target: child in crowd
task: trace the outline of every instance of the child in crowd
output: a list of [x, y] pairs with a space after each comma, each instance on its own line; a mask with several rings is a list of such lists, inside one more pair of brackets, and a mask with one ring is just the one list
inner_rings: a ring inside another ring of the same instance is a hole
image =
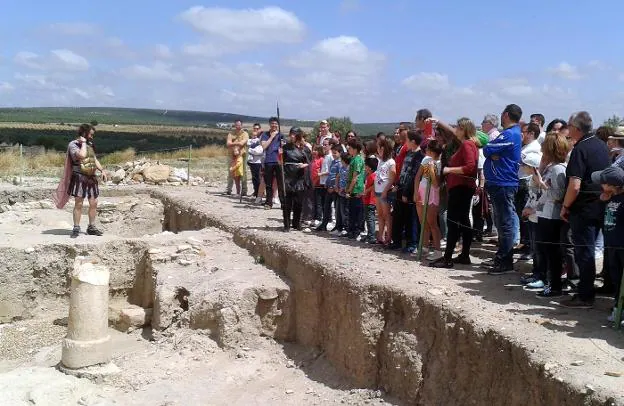
[[[326, 191], [326, 196], [324, 204], [323, 217], [322, 223], [315, 230], [321, 232], [323, 231], [327, 231], [327, 225], [332, 221], [332, 204], [335, 204], [337, 209], [337, 194], [336, 181], [340, 171], [341, 165], [341, 161], [340, 157], [341, 147], [335, 142], [330, 141], [331, 145], [330, 150], [330, 157], [329, 161], [323, 164], [323, 168], [327, 164], [327, 173], [325, 181]], [[330, 230], [333, 232], [337, 230], [337, 228]], [[321, 180], [324, 174], [321, 171]], [[327, 161], [327, 157], [324, 159]]]
[[[443, 151], [443, 147], [438, 140], [434, 138], [428, 141], [425, 151], [426, 155], [422, 161], [420, 168], [414, 180], [415, 188], [414, 199], [417, 203], [417, 210], [419, 219], [423, 219], [424, 211], [424, 206], [427, 205], [427, 218], [420, 222], [425, 224], [425, 230], [423, 236], [423, 242], [427, 243], [432, 240], [434, 249], [430, 250], [430, 255], [436, 257], [441, 254], [441, 232], [439, 226], [438, 220], [440, 200], [440, 174], [441, 164], [440, 157]], [[428, 201], [426, 199], [426, 190], [429, 182], [431, 184]]]
[[378, 166], [378, 159], [375, 157], [367, 157], [365, 161], [366, 178], [364, 194], [363, 195], [363, 201], [365, 212], [366, 225], [367, 231], [366, 238], [361, 240], [369, 244], [377, 244], [376, 231], [376, 201], [374, 189], [376, 174], [375, 172]]
[[264, 191], [260, 189], [263, 183], [262, 178], [262, 169], [264, 158], [264, 153], [259, 136], [261, 132], [259, 124], [254, 124], [254, 128], [251, 137], [248, 141], [248, 163], [252, 176], [252, 182], [254, 190], [253, 195], [255, 198], [255, 203], [260, 204], [263, 199]]
[[322, 223], [324, 199], [326, 190], [324, 184], [321, 184], [321, 179], [320, 175], [322, 166], [325, 158], [324, 148], [321, 146], [317, 146], [313, 152], [313, 158], [311, 172], [312, 183], [314, 190], [314, 227], [318, 227]]
[[389, 140], [380, 138], [378, 144], [378, 151], [379, 163], [376, 171], [375, 190], [379, 228], [378, 237], [378, 243], [383, 245], [390, 244], [392, 236], [392, 221], [390, 204], [388, 200], [388, 196], [397, 175], [396, 170], [396, 164], [392, 156], [393, 150]]
[[341, 166], [336, 179], [337, 198], [336, 205], [336, 225], [332, 234], [346, 237], [348, 235], [349, 213], [348, 199], [346, 193], [347, 182], [349, 171], [349, 165], [351, 161], [351, 156], [345, 152], [340, 155], [341, 162]]
[[351, 157], [349, 165], [348, 177], [346, 189], [346, 193], [348, 197], [349, 211], [349, 220], [348, 237], [351, 239], [357, 239], [360, 235], [363, 225], [363, 216], [364, 212], [362, 200], [362, 195], [364, 191], [365, 179], [366, 178], [364, 160], [361, 155], [362, 145], [354, 136], [348, 142], [348, 152]]
[[537, 296], [543, 298], [558, 297], [562, 295], [562, 282], [561, 278], [562, 262], [562, 256], [557, 246], [561, 241], [561, 230], [563, 226], [563, 221], [560, 217], [561, 207], [565, 192], [566, 182], [566, 160], [570, 147], [565, 137], [559, 134], [550, 133], [545, 138], [541, 147], [542, 155], [542, 171], [536, 171], [531, 181], [529, 200], [523, 212], [523, 217], [537, 216], [537, 227], [535, 238], [537, 249], [537, 256], [534, 260], [533, 275], [527, 278], [522, 278], [520, 282], [528, 287], [526, 288], [539, 290]]
[[240, 147], [236, 145], [232, 150], [230, 170], [233, 179], [236, 186], [236, 193], [239, 194], [241, 193], [241, 179], [243, 175], [243, 159]]
[[621, 283], [624, 267], [624, 170], [618, 166], [611, 166], [604, 170], [592, 173], [592, 183], [601, 183], [602, 187], [601, 200], [607, 202], [604, 219], [604, 227], [603, 229], [605, 246], [610, 248], [607, 251], [609, 258], [609, 270], [615, 289], [615, 306], [609, 320], [616, 323], [622, 323], [622, 313], [617, 313], [618, 301], [620, 306], [624, 303], [624, 292], [621, 292]]

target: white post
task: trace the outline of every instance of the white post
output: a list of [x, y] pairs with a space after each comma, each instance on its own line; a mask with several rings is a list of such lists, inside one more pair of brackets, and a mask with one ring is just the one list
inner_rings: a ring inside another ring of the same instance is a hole
[[77, 257], [75, 261], [71, 284], [71, 291], [68, 326], [68, 331], [62, 345], [62, 365], [69, 369], [75, 369], [107, 363], [111, 360], [111, 338], [108, 331], [109, 271], [105, 266], [95, 263], [84, 257]]

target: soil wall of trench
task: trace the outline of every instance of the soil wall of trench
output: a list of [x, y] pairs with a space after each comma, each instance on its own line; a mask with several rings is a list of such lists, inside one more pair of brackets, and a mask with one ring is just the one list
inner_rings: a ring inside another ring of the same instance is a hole
[[588, 397], [579, 390], [546, 374], [543, 366], [532, 360], [526, 349], [492, 329], [480, 327], [478, 321], [468, 319], [422, 295], [408, 293], [399, 287], [354, 278], [345, 270], [323, 261], [322, 257], [299, 252], [277, 236], [249, 229], [240, 229], [236, 222], [219, 215], [218, 211], [205, 212], [194, 209], [193, 205], [156, 191], [153, 196], [162, 199], [165, 207], [165, 229], [176, 232], [214, 226], [234, 234], [234, 241], [274, 270], [290, 284], [294, 308], [293, 337], [301, 344], [320, 348], [335, 367], [360, 387], [381, 388], [408, 404], [425, 405], [597, 405], [602, 403]]

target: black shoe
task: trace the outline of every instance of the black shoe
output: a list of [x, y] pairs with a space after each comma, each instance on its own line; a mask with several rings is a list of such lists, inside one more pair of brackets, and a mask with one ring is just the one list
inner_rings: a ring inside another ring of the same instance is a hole
[[398, 250], [402, 248], [401, 245], [393, 243], [392, 243], [384, 247], [388, 250]]
[[283, 232], [290, 232], [290, 227], [284, 227], [283, 230]]
[[103, 234], [103, 232], [98, 229], [94, 226], [93, 225], [89, 225], [87, 229], [87, 234], [89, 235], [98, 236], [102, 236]]
[[567, 308], [587, 309], [591, 309], [593, 306], [593, 300], [584, 300], [579, 297], [581, 296], [575, 295], [572, 299], [564, 301], [561, 302], [560, 305]]
[[471, 260], [469, 256], [459, 255], [457, 257], [453, 258], [452, 262], [455, 263], [463, 265], [470, 265], [472, 264]]
[[500, 275], [512, 272], [514, 272], [513, 265], [508, 265], [501, 264], [494, 266], [488, 273], [488, 274], [493, 275]]
[[497, 261], [494, 259], [490, 259], [492, 260], [488, 260], [481, 263], [480, 266], [483, 268], [493, 268], [497, 266]]
[[441, 268], [450, 269], [454, 267], [454, 264], [452, 260], [448, 260], [443, 257], [437, 258], [439, 259], [434, 260], [429, 263], [429, 266], [435, 268]]
[[548, 286], [546, 286], [543, 291], [537, 293], [535, 297], [542, 298], [554, 298], [561, 297], [565, 294], [560, 290], [553, 290]]
[[73, 226], [72, 232], [70, 236], [70, 238], [77, 238], [79, 236], [80, 232], [80, 228], [79, 226], [75, 226], [74, 228]]

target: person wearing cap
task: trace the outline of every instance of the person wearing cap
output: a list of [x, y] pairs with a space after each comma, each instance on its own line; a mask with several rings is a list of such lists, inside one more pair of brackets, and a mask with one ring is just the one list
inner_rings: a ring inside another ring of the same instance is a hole
[[610, 154], [613, 160], [613, 165], [624, 169], [624, 126], [620, 126], [615, 129], [612, 136], [608, 137], [607, 142], [610, 152]]
[[[530, 190], [529, 186], [534, 172], [534, 168], [538, 168], [542, 155], [540, 142], [536, 141], [540, 133], [540, 128], [536, 123], [523, 124], [521, 131], [522, 135], [521, 162], [518, 174], [519, 183], [518, 190], [515, 196], [515, 206], [517, 216], [513, 219], [516, 221], [515, 226], [515, 240], [520, 242], [521, 248], [522, 259], [527, 259], [528, 255], [535, 250], [530, 243], [530, 229], [531, 225], [526, 222], [522, 221], [522, 213], [528, 201]], [[531, 165], [537, 161], [537, 165]], [[538, 219], [534, 218], [536, 223]]]
[[265, 152], [264, 165], [264, 177], [266, 189], [266, 194], [265, 209], [271, 209], [273, 205], [273, 199], [274, 195], [273, 184], [275, 178], [277, 181], [278, 193], [281, 204], [283, 204], [284, 192], [283, 173], [279, 158], [280, 152], [284, 138], [279, 129], [279, 120], [275, 117], [270, 117], [269, 122], [270, 127], [269, 131], [265, 132], [260, 136], [260, 140], [262, 148]]
[[592, 182], [591, 174], [606, 168], [610, 163], [607, 145], [594, 135], [591, 115], [584, 110], [571, 115], [568, 124], [569, 136], [574, 142], [574, 147], [570, 156], [566, 172], [567, 182], [566, 192], [561, 211], [561, 218], [569, 223], [574, 245], [574, 254], [576, 263], [579, 269], [580, 279], [578, 286], [578, 294], [571, 299], [560, 303], [563, 307], [578, 308], [589, 308], [593, 307], [595, 292], [594, 284], [596, 276], [595, 251], [596, 239], [603, 222], [604, 210], [604, 203], [600, 201], [598, 193], [601, 189], [600, 184]]
[[301, 216], [303, 208], [303, 202], [306, 191], [311, 188], [310, 180], [306, 170], [309, 166], [311, 162], [311, 154], [305, 145], [303, 131], [297, 127], [292, 127], [289, 133], [289, 142], [283, 147], [284, 177], [285, 196], [282, 208], [283, 216], [284, 231], [288, 232], [292, 228], [297, 230], [301, 230]]
[[609, 319], [610, 321], [621, 322], [621, 314], [617, 316], [616, 311], [620, 294], [622, 276], [624, 268], [624, 169], [618, 166], [612, 166], [603, 170], [592, 173], [591, 178], [593, 183], [600, 184], [602, 189], [600, 200], [606, 202], [606, 206], [603, 224], [603, 230], [605, 246], [609, 248], [604, 254], [609, 256], [608, 261], [609, 265], [608, 269], [615, 289], [615, 300], [613, 313]]

